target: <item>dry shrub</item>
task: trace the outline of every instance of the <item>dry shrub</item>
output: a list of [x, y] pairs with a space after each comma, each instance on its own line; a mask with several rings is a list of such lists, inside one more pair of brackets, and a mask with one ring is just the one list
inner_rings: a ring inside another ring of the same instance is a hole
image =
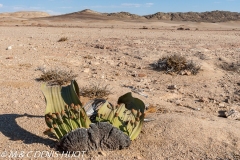
[[68, 38], [66, 37], [62, 37], [57, 41], [59, 42], [63, 42], [68, 40]]
[[190, 61], [186, 64], [185, 69], [186, 70], [191, 72], [191, 74], [195, 75], [200, 71], [201, 67], [192, 61]]
[[164, 71], [166, 71], [166, 73], [170, 73], [173, 72], [179, 74], [184, 71], [189, 71], [192, 73], [190, 74], [196, 75], [199, 71], [201, 67], [193, 62], [194, 61], [186, 61], [188, 60], [184, 57], [179, 55], [170, 55], [172, 56], [167, 56], [159, 59], [154, 65], [154, 69]]
[[218, 65], [221, 69], [228, 71], [230, 71], [235, 72], [240, 74], [240, 62], [234, 62], [236, 63], [232, 62], [231, 63], [229, 62], [223, 62]]
[[184, 30], [184, 28], [183, 27], [179, 27], [179, 28], [176, 29], [178, 30]]
[[142, 29], [148, 29], [148, 27], [146, 26], [141, 27], [143, 28], [139, 28]]
[[66, 71], [58, 69], [54, 69], [52, 70], [46, 71], [42, 70], [40, 70], [44, 73], [40, 76], [41, 77], [36, 80], [41, 81], [47, 82], [50, 85], [64, 85], [70, 82], [78, 76], [71, 71]]
[[109, 85], [102, 85], [98, 83], [96, 84], [92, 84], [85, 87], [81, 87], [80, 90], [80, 96], [92, 98], [105, 98], [112, 93], [110, 87], [109, 89]]

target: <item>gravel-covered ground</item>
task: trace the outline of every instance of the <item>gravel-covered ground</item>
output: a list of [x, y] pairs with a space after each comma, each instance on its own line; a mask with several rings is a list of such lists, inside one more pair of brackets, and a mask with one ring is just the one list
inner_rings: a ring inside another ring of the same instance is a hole
[[[232, 110], [240, 112], [240, 79], [239, 75], [240, 53], [240, 31], [239, 22], [211, 24], [213, 23], [163, 22], [139, 23], [127, 22], [93, 22], [60, 22], [50, 23], [56, 27], [47, 27], [48, 21], [40, 21], [46, 25], [34, 26], [23, 26], [17, 22], [18, 26], [11, 25], [15, 23], [1, 23], [0, 30], [0, 83], [1, 87], [0, 94], [0, 155], [7, 153], [24, 151], [26, 155], [31, 150], [30, 157], [24, 156], [16, 159], [32, 159], [37, 151], [54, 151], [55, 140], [44, 135], [43, 132], [47, 127], [44, 120], [45, 100], [40, 88], [41, 82], [34, 80], [42, 74], [41, 70], [57, 69], [71, 70], [78, 75], [76, 79], [80, 87], [97, 83], [108, 85], [113, 93], [107, 97], [109, 101], [116, 105], [118, 97], [134, 89], [140, 91], [132, 95], [143, 100], [145, 104], [151, 104], [157, 107], [157, 112], [148, 115], [156, 120], [145, 124], [141, 134], [131, 145], [129, 149], [109, 152], [105, 151], [101, 153], [95, 152], [84, 155], [85, 158], [102, 159], [238, 159], [240, 155], [240, 121], [232, 118], [220, 118], [218, 112]], [[196, 75], [170, 75], [153, 69], [150, 65], [160, 58], [172, 54], [179, 54], [201, 66], [202, 70]], [[233, 71], [228, 71], [222, 67], [233, 63], [237, 69]], [[68, 37], [67, 41], [57, 42], [61, 37]], [[191, 29], [189, 30], [177, 30], [178, 26]], [[167, 89], [172, 85], [176, 85], [174, 90]], [[67, 26], [75, 25], [75, 27], [63, 27], [63, 23]], [[149, 29], [138, 29], [146, 25]], [[147, 96], [147, 98], [139, 94], [139, 92]], [[56, 155], [53, 159], [59, 159]]]

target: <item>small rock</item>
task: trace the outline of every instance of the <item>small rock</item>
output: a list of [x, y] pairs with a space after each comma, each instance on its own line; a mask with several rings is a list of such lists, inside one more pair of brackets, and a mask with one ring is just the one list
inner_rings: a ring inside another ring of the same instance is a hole
[[226, 111], [222, 110], [218, 111], [218, 113], [219, 115], [217, 116], [227, 118], [226, 115]]
[[89, 70], [91, 69], [87, 68], [86, 69], [85, 68], [83, 72], [88, 73], [91, 71]]
[[123, 66], [123, 63], [121, 62], [116, 65], [120, 67]]
[[187, 76], [191, 75], [191, 72], [190, 71], [186, 71], [184, 75], [189, 75]]
[[171, 85], [166, 88], [173, 90], [178, 88], [177, 87], [176, 85], [175, 85]]
[[101, 151], [97, 153], [105, 157], [106, 155], [106, 153], [102, 151]]
[[185, 71], [180, 71], [179, 75], [184, 75], [185, 73]]
[[97, 44], [97, 46], [96, 44], [94, 48], [103, 49], [105, 49], [105, 47], [106, 46], [102, 45]]
[[208, 102], [208, 99], [204, 97], [201, 97], [199, 100], [199, 102]]
[[101, 64], [99, 62], [95, 62], [91, 61], [90, 64], [97, 65]]
[[182, 100], [178, 100], [175, 102], [177, 104], [175, 105], [182, 106], [181, 101]]
[[20, 102], [17, 100], [16, 100], [12, 103], [17, 104]]
[[219, 103], [219, 107], [223, 108], [224, 106], [225, 108], [225, 104], [223, 103]]
[[6, 57], [6, 59], [13, 59], [12, 55], [11, 57]]
[[141, 159], [143, 158], [140, 156], [135, 156], [134, 159], [142, 160]]
[[136, 44], [141, 44], [141, 41], [139, 40], [133, 40], [133, 43]]
[[231, 101], [230, 97], [224, 100], [225, 103], [229, 103], [230, 105]]
[[145, 77], [147, 75], [145, 74], [141, 73], [136, 75], [139, 77]]
[[12, 48], [12, 46], [9, 46], [5, 49], [7, 50], [11, 50]]

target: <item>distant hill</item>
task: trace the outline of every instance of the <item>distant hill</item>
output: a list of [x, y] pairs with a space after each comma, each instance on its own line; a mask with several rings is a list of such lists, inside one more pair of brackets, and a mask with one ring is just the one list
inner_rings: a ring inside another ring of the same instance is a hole
[[170, 13], [156, 12], [158, 13], [142, 16], [141, 16], [127, 12], [107, 13], [101, 13], [93, 11], [89, 9], [88, 9], [81, 11], [57, 16], [54, 16], [54, 18], [62, 18], [79, 19], [83, 19], [104, 20], [160, 20], [179, 21], [183, 21], [204, 22], [220, 22], [233, 21], [240, 20], [240, 13], [235, 12], [223, 11], [200, 12], [180, 12]]
[[134, 14], [132, 14], [128, 12], [119, 12], [115, 13], [106, 13], [104, 14], [110, 17], [115, 17], [123, 19], [147, 19], [145, 17]]
[[45, 12], [33, 11], [18, 11], [20, 12], [5, 13], [0, 13], [0, 17], [2, 18], [4, 17], [8, 17], [23, 18], [32, 18], [43, 17], [47, 17], [51, 15]]
[[124, 20], [145, 20], [143, 21], [151, 20], [158, 21], [162, 20], [175, 21], [183, 21], [204, 22], [218, 22], [235, 21], [239, 21], [240, 19], [240, 13], [236, 12], [222, 11], [200, 12], [174, 12], [170, 13], [158, 12], [157, 13], [143, 16], [141, 16], [127, 12], [107, 13], [102, 13], [94, 11], [89, 9], [86, 9], [81, 11], [60, 15], [55, 16], [51, 16], [47, 13], [43, 12], [22, 12], [6, 13], [2, 13], [0, 14], [0, 18], [3, 17], [7, 17], [28, 18], [32, 18], [54, 20], [65, 20], [63, 21], [70, 20]]
[[147, 19], [163, 20], [180, 21], [186, 21], [205, 22], [220, 22], [233, 21], [240, 20], [240, 13], [235, 12], [223, 11], [213, 11], [209, 12], [189, 12], [181, 13], [183, 12], [173, 13], [167, 13], [159, 12], [154, 14], [143, 16]]
[[49, 17], [41, 18], [40, 19], [59, 20], [109, 20], [109, 18], [105, 15], [102, 13], [97, 12], [89, 9], [87, 9], [77, 12], [70, 13], [66, 14], [53, 16]]

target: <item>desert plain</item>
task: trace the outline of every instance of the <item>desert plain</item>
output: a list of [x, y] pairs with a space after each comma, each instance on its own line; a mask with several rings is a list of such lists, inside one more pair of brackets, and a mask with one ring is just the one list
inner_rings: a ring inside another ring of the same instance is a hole
[[[59, 69], [72, 71], [77, 75], [76, 80], [80, 88], [97, 84], [108, 85], [112, 92], [107, 98], [111, 103], [116, 104], [118, 97], [128, 92], [132, 92], [133, 96], [142, 100], [146, 105], [154, 106], [157, 110], [147, 116], [155, 121], [145, 122], [139, 137], [131, 143], [130, 148], [114, 151], [94, 151], [85, 155], [84, 159], [144, 159], [149, 160], [174, 159], [210, 159], [240, 159], [240, 117], [238, 113], [240, 109], [240, 21], [217, 22], [217, 23], [206, 22], [139, 20], [102, 19], [98, 17], [92, 18], [90, 13], [83, 18], [66, 18], [62, 17], [48, 18], [36, 18], [40, 13], [29, 13], [27, 14], [14, 15], [8, 14], [0, 15], [0, 83], [1, 87], [0, 94], [0, 153], [14, 151], [20, 152], [37, 151], [55, 151], [55, 140], [43, 134], [46, 127], [44, 116], [46, 104], [43, 94], [40, 89], [42, 82], [36, 81], [41, 75], [43, 70]], [[200, 72], [196, 75], [188, 74], [184, 75], [170, 74], [154, 69], [153, 65], [162, 57], [175, 54], [181, 55], [201, 66]], [[224, 114], [234, 110], [235, 116], [224, 117]], [[67, 41], [57, 42], [61, 37], [67, 37]], [[30, 159], [35, 157], [19, 157], [14, 159]]]

